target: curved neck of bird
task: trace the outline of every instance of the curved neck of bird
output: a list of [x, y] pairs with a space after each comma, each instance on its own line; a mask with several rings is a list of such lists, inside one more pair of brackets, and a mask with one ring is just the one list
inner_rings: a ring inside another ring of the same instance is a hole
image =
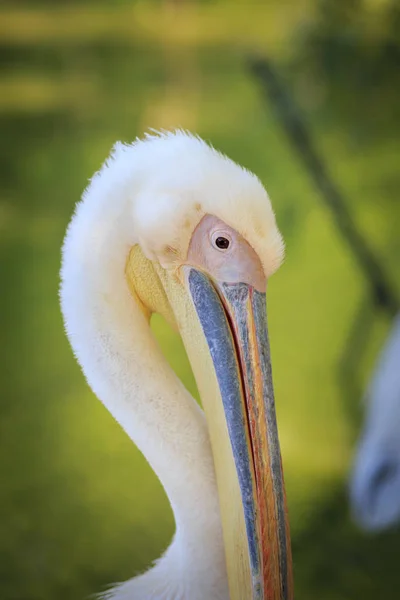
[[[177, 536], [184, 537], [188, 560], [195, 560], [190, 553], [205, 547], [201, 540], [213, 540], [222, 547], [222, 536], [213, 461], [205, 418], [198, 406], [169, 366], [151, 332], [149, 324], [150, 313], [129, 288], [125, 275], [126, 262], [131, 248], [137, 243], [128, 189], [132, 189], [132, 183], [123, 178], [111, 188], [100, 181], [101, 175], [92, 184], [71, 225], [64, 248], [62, 303], [68, 332], [77, 356], [92, 389], [142, 452], [159, 478], [167, 494], [175, 515]], [[208, 560], [213, 560], [211, 547]]]

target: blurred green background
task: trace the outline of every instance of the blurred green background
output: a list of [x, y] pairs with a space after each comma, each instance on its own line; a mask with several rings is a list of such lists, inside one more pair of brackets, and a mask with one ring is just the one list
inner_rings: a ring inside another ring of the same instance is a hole
[[[377, 313], [368, 300], [367, 283], [276, 118], [275, 113], [249, 71], [247, 59], [253, 54], [273, 59], [308, 124], [321, 157], [345, 195], [354, 220], [399, 290], [400, 216], [398, 167], [400, 20], [398, 4], [391, 0], [277, 0], [261, 3], [183, 0], [112, 2], [45, 0], [2, 2], [0, 9], [0, 153], [1, 369], [2, 392], [0, 408], [0, 600], [81, 600], [115, 581], [127, 579], [147, 567], [167, 547], [173, 532], [173, 517], [162, 488], [138, 451], [87, 387], [64, 335], [57, 297], [61, 242], [76, 201], [116, 140], [130, 141], [149, 128], [188, 127], [258, 174], [269, 190], [287, 246], [287, 260], [269, 285], [269, 313], [278, 414], [293, 536], [296, 594], [297, 600], [388, 600], [400, 598], [399, 532], [366, 537], [351, 522], [347, 498], [347, 479], [360, 422], [362, 390], [389, 325], [389, 318]], [[365, 305], [365, 317], [373, 329], [363, 354], [354, 356], [349, 378], [340, 377], [340, 366], [354, 318]], [[189, 389], [195, 393], [193, 378], [180, 341], [157, 317], [153, 325], [168, 358]]]

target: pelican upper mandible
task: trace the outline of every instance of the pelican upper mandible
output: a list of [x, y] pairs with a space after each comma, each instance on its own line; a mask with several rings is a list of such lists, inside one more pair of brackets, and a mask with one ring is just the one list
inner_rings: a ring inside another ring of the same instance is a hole
[[[162, 483], [174, 513], [176, 528], [174, 538], [163, 556], [147, 572], [113, 588], [102, 597], [123, 600], [293, 600], [291, 548], [275, 410], [265, 306], [267, 281], [283, 261], [283, 244], [268, 195], [258, 178], [189, 133], [177, 131], [150, 135], [129, 145], [118, 144], [100, 171], [93, 177], [69, 225], [63, 248], [61, 303], [67, 334], [89, 385], [145, 456]], [[168, 365], [150, 329], [151, 313], [160, 313], [181, 334], [198, 386], [204, 413]]]

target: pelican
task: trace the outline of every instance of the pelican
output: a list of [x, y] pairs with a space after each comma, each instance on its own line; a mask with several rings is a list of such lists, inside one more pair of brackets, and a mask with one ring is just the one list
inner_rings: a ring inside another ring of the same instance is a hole
[[400, 522], [400, 312], [395, 319], [389, 336], [384, 346], [367, 394], [368, 404], [365, 424], [358, 447], [350, 485], [352, 509], [356, 521], [365, 531], [382, 531]]
[[[61, 305], [68, 338], [90, 386], [148, 461], [164, 487], [174, 514], [176, 527], [173, 539], [163, 556], [148, 571], [111, 589], [102, 597], [117, 600], [292, 600], [292, 566], [289, 528], [275, 411], [265, 305], [267, 281], [282, 263], [284, 248], [268, 195], [257, 177], [212, 148], [198, 137], [182, 131], [151, 133], [129, 145], [117, 144], [108, 160], [93, 178], [76, 209], [64, 240], [61, 276]], [[151, 314], [160, 313], [182, 336], [200, 394], [204, 413], [169, 366], [150, 329]]]

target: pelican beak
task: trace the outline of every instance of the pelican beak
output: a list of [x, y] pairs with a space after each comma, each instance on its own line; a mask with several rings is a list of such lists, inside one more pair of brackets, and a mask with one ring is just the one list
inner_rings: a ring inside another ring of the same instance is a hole
[[245, 283], [233, 284], [212, 281], [207, 275], [193, 268], [188, 268], [186, 273], [189, 290], [210, 352], [223, 404], [229, 437], [241, 495], [249, 557], [252, 595], [251, 600], [292, 600], [293, 589], [290, 539], [280, 450], [276, 419], [266, 315], [266, 294]]

